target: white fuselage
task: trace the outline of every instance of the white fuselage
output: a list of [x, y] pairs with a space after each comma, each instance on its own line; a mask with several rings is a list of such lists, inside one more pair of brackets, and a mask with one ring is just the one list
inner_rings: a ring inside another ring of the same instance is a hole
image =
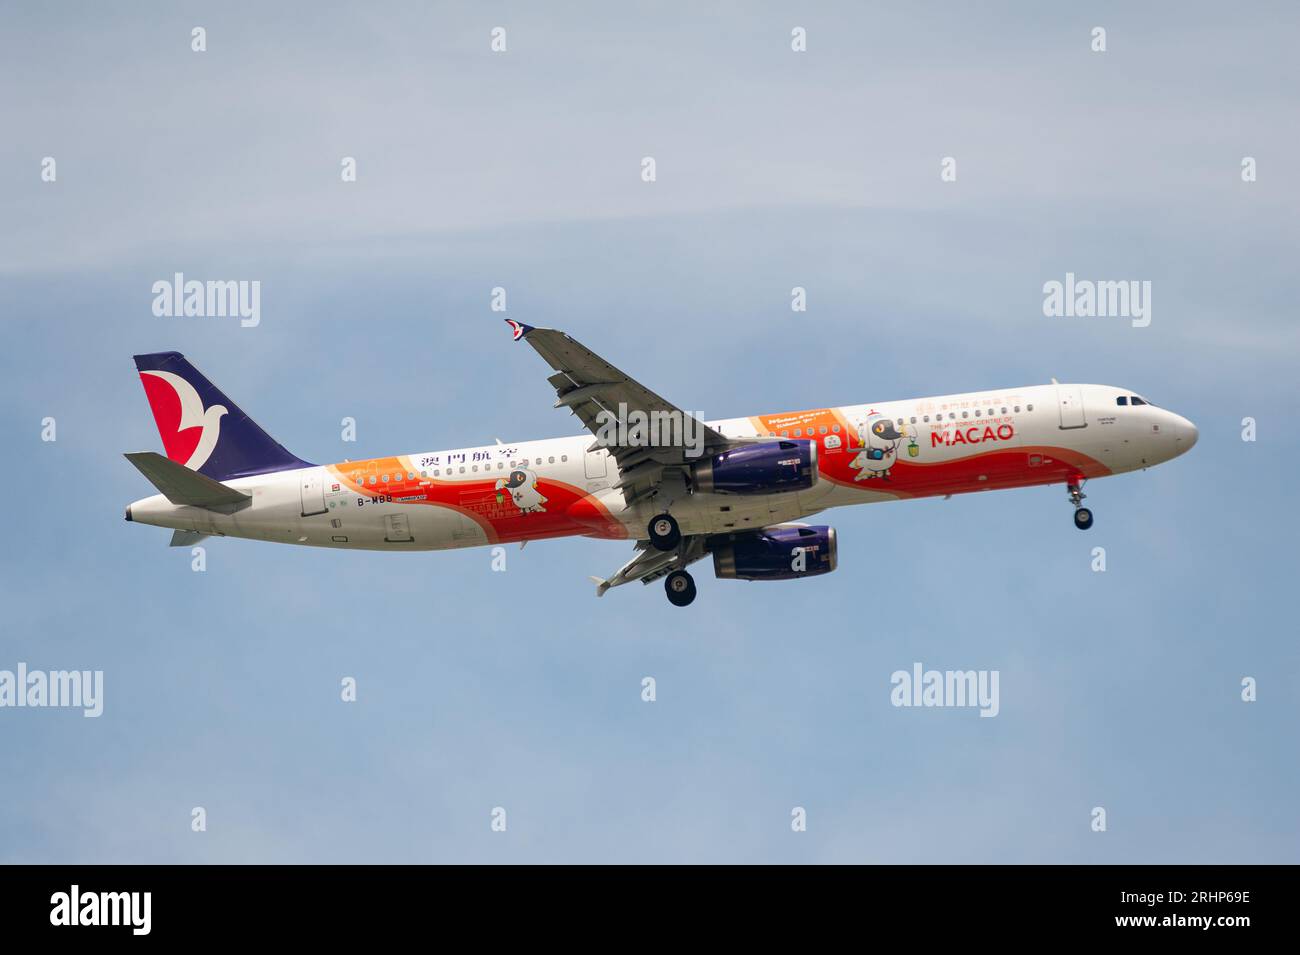
[[[1196, 428], [1181, 416], [1149, 404], [1117, 406], [1117, 398], [1134, 392], [1101, 385], [1046, 385], [709, 422], [727, 437], [766, 436], [811, 439], [818, 443], [819, 479], [809, 490], [771, 494], [680, 494], [666, 504], [664, 496], [627, 506], [613, 459], [587, 435], [350, 461], [226, 481], [227, 485], [251, 495], [251, 503], [231, 513], [173, 504], [160, 494], [132, 503], [129, 520], [185, 531], [314, 546], [392, 550], [432, 550], [571, 535], [645, 539], [648, 519], [668, 507], [685, 535], [712, 534], [759, 528], [843, 505], [1063, 482], [1136, 470], [1166, 461], [1189, 449], [1196, 441]], [[873, 459], [868, 423], [884, 418], [901, 437], [879, 446]]]

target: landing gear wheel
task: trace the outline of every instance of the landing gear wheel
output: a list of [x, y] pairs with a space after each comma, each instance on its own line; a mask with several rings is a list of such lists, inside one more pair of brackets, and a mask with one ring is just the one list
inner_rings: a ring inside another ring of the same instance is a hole
[[1091, 510], [1081, 505], [1086, 496], [1082, 490], [1085, 480], [1082, 475], [1075, 475], [1067, 483], [1067, 489], [1069, 500], [1075, 509], [1074, 516], [1074, 522], [1076, 527], [1081, 530], [1088, 530], [1093, 525], [1093, 516]]
[[687, 606], [693, 602], [697, 594], [697, 588], [690, 574], [685, 571], [674, 571], [665, 578], [665, 588], [668, 599], [674, 606], [681, 607]]
[[664, 513], [652, 518], [648, 526], [648, 532], [651, 543], [657, 550], [664, 551], [675, 550], [681, 541], [681, 534], [678, 523], [671, 515]]

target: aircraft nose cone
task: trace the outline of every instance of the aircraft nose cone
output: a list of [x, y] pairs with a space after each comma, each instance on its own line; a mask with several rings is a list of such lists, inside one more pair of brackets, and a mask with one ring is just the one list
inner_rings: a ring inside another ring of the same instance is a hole
[[1197, 427], [1187, 419], [1179, 417], [1175, 431], [1178, 444], [1178, 453], [1184, 453], [1192, 448], [1197, 442], [1199, 435]]

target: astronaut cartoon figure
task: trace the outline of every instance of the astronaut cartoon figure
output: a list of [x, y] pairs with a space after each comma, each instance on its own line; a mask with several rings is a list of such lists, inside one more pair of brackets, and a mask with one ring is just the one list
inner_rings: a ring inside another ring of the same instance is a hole
[[890, 480], [891, 470], [896, 461], [897, 449], [905, 436], [896, 429], [893, 421], [876, 414], [869, 418], [858, 431], [863, 447], [848, 466], [858, 471], [854, 481], [877, 479]]
[[498, 501], [502, 500], [502, 491], [507, 492], [522, 514], [546, 512], [544, 505], [548, 499], [541, 494], [537, 486], [537, 476], [533, 471], [521, 468], [514, 468], [510, 473], [508, 478], [497, 479], [496, 486]]

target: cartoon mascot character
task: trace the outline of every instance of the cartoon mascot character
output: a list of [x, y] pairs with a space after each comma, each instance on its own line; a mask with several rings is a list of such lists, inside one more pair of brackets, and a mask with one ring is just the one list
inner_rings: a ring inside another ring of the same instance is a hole
[[858, 431], [863, 448], [849, 464], [850, 468], [858, 470], [855, 481], [877, 479], [890, 480], [890, 472], [896, 461], [898, 448], [905, 435], [896, 430], [893, 421], [877, 414], [867, 420]]
[[544, 505], [548, 499], [541, 494], [537, 487], [537, 476], [532, 470], [516, 468], [511, 470], [508, 478], [497, 479], [496, 484], [498, 502], [503, 499], [502, 491], [507, 492], [521, 513], [531, 513], [546, 512]]

